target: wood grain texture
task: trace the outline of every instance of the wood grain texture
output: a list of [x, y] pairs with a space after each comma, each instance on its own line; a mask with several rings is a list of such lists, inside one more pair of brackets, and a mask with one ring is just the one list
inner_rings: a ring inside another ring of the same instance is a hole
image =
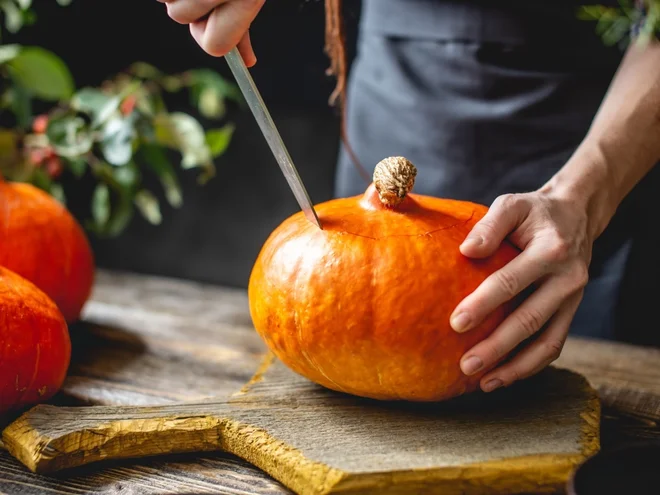
[[46, 472], [65, 469], [104, 460], [186, 452], [224, 450], [246, 459], [300, 494], [353, 493], [411, 493], [476, 494], [559, 493], [576, 465], [599, 449], [599, 400], [584, 378], [567, 370], [550, 369], [529, 381], [494, 394], [472, 394], [453, 401], [428, 405], [371, 401], [329, 391], [297, 375], [271, 356], [249, 385], [228, 399], [152, 407], [108, 407], [62, 408], [39, 405], [5, 429], [3, 439], [8, 450], [33, 471]]
[[[243, 291], [156, 277], [99, 271], [93, 296], [84, 314], [85, 322], [73, 329], [74, 355], [68, 381], [55, 403], [73, 405], [87, 404], [110, 405], [163, 405], [232, 393], [253, 374], [265, 349], [252, 328], [247, 309], [247, 299]], [[37, 475], [30, 472], [7, 453], [0, 450], [0, 493], [30, 495], [46, 493], [142, 494], [230, 493], [291, 493], [284, 486], [260, 470], [231, 455], [221, 454], [188, 455], [93, 465], [51, 475]], [[660, 382], [660, 350], [570, 338], [557, 365], [583, 373], [603, 397], [601, 440], [604, 449], [618, 446], [623, 442], [660, 437], [660, 396], [657, 387]]]
[[107, 464], [100, 470], [96, 468], [88, 469], [82, 468], [59, 475], [34, 475], [6, 452], [0, 450], [0, 493], [9, 495], [58, 494], [75, 495], [79, 494], [108, 495], [210, 494], [221, 495], [284, 495], [292, 493], [279, 483], [247, 463], [233, 456], [224, 453], [200, 456], [170, 456], [166, 459], [144, 459], [122, 464]]

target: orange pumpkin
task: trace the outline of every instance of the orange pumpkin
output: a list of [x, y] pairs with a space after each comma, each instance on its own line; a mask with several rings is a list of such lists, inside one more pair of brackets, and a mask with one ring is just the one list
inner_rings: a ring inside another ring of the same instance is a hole
[[7, 269], [0, 267], [0, 414], [19, 409], [45, 401], [52, 397], [61, 387], [66, 375], [70, 361], [71, 347], [67, 324], [63, 316], [53, 301], [32, 283]]
[[438, 401], [476, 390], [484, 371], [469, 377], [463, 374], [459, 366], [461, 356], [493, 331], [513, 309], [512, 304], [502, 305], [479, 326], [464, 334], [457, 333], [449, 326], [450, 315], [461, 300], [475, 289], [488, 276], [512, 260], [520, 251], [505, 241], [495, 254], [483, 260], [470, 259], [460, 254], [459, 247], [473, 226], [487, 212], [487, 207], [469, 202], [410, 194], [416, 175], [415, 167], [404, 158], [394, 157], [382, 161], [375, 169], [373, 182], [362, 196], [336, 199], [315, 206], [323, 229], [309, 222], [301, 212], [291, 216], [275, 229], [266, 241], [253, 267], [248, 288], [250, 311], [255, 328], [275, 355], [292, 370], [327, 388], [359, 396], [385, 400]]
[[94, 278], [94, 262], [92, 250], [81, 226], [65, 207], [45, 192], [29, 184], [4, 182], [0, 177], [0, 265], [8, 268], [32, 282], [49, 296], [57, 305], [68, 322], [77, 320], [84, 305], [90, 295]]

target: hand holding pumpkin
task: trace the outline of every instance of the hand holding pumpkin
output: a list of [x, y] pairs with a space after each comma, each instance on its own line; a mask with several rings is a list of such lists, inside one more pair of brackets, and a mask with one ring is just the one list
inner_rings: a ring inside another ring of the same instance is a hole
[[468, 375], [490, 368], [507, 358], [522, 342], [534, 336], [534, 340], [510, 361], [486, 373], [480, 380], [482, 389], [487, 392], [533, 375], [558, 358], [568, 333], [569, 327], [582, 298], [583, 290], [587, 283], [593, 240], [589, 234], [587, 208], [578, 201], [543, 190], [530, 193], [499, 196], [487, 213], [474, 227], [460, 248], [463, 254], [472, 258], [482, 258], [491, 255], [506, 237], [524, 251], [519, 256], [491, 275], [473, 292], [458, 305], [451, 317], [452, 327], [459, 332], [466, 332], [478, 325], [487, 315], [501, 304], [514, 298], [534, 284], [536, 289], [492, 334], [465, 353], [461, 360], [461, 369]]
[[169, 16], [178, 23], [189, 25], [191, 35], [204, 51], [213, 56], [221, 57], [237, 46], [247, 66], [251, 68], [257, 61], [250, 41], [249, 30], [250, 26], [266, 0], [157, 0], [166, 5]]

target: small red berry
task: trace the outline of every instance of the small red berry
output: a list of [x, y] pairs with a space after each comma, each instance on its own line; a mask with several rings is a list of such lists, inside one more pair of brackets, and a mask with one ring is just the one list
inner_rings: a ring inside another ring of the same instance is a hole
[[120, 106], [120, 110], [123, 115], [128, 115], [132, 113], [137, 103], [137, 99], [135, 95], [128, 95], [122, 102]]
[[40, 166], [46, 158], [46, 153], [44, 149], [33, 149], [29, 151], [28, 157], [31, 164]]
[[58, 156], [52, 156], [47, 159], [46, 164], [46, 170], [49, 176], [54, 179], [60, 176], [63, 171], [63, 166]]
[[45, 133], [48, 126], [49, 119], [47, 115], [43, 114], [42, 115], [36, 116], [33, 122], [33, 132], [39, 134]]

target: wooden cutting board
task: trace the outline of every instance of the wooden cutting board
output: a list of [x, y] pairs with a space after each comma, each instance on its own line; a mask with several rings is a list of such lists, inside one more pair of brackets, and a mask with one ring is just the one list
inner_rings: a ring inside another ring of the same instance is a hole
[[595, 392], [580, 374], [550, 367], [534, 378], [488, 395], [477, 393], [439, 404], [382, 403], [332, 392], [297, 376], [269, 354], [251, 381], [228, 399], [152, 407], [110, 406], [65, 408], [43, 405], [28, 411], [3, 431], [3, 439], [9, 452], [34, 472], [51, 472], [109, 459], [132, 458], [163, 454], [225, 450], [249, 461], [299, 494], [351, 493], [486, 494], [561, 493], [573, 468], [599, 449], [600, 404]]

